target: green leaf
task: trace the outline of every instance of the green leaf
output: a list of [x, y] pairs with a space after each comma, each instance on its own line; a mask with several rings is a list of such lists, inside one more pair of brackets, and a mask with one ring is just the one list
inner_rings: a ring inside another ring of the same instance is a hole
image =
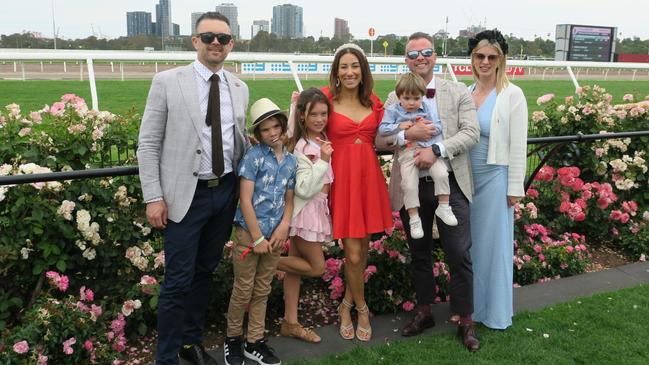
[[66, 268], [66, 262], [63, 260], [58, 260], [56, 264], [57, 269], [61, 272], [65, 272]]
[[158, 296], [154, 296], [150, 299], [149, 303], [149, 307], [154, 310], [157, 308], [158, 301], [159, 297]]

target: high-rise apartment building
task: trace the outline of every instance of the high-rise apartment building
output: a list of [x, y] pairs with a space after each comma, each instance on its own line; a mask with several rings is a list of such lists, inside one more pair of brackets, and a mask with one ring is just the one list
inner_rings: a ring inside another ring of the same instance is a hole
[[173, 34], [173, 26], [171, 18], [171, 13], [170, 0], [159, 0], [159, 2], [156, 6], [156, 33], [158, 36], [167, 37]]
[[192, 12], [191, 15], [191, 22], [190, 27], [191, 25], [191, 30], [192, 34], [195, 34], [196, 32], [195, 26], [198, 19], [203, 13], [204, 12]]
[[236, 6], [232, 3], [222, 3], [216, 6], [215, 11], [220, 13], [224, 15], [229, 21], [232, 34], [236, 39], [240, 38], [240, 34], [238, 20], [238, 11]]
[[337, 18], [335, 18], [334, 38], [346, 40], [349, 40], [350, 34], [348, 23], [348, 21], [343, 19]]
[[273, 6], [273, 16], [271, 26], [271, 33], [275, 34], [280, 38], [303, 38], [303, 11], [302, 7], [290, 4], [285, 4], [281, 5]]
[[126, 12], [127, 20], [127, 36], [134, 36], [142, 34], [146, 35], [151, 34], [151, 13], [142, 11], [137, 11], [133, 12]]
[[265, 20], [253, 20], [253, 23], [251, 27], [251, 39], [255, 37], [260, 31], [266, 31], [266, 32], [270, 33], [270, 25], [269, 21]]

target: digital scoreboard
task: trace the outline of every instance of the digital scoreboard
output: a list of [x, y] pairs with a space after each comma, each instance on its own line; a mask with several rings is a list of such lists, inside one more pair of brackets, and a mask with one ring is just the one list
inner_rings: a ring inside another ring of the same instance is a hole
[[589, 61], [612, 62], [615, 47], [616, 33], [616, 28], [603, 26], [574, 25], [570, 24], [557, 25], [556, 38], [555, 59], [559, 60], [576, 61]]

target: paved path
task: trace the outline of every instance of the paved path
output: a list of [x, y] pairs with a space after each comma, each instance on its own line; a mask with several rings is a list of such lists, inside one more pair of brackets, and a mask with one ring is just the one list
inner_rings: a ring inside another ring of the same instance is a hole
[[[551, 281], [541, 284], [528, 285], [514, 290], [514, 302], [515, 312], [540, 309], [547, 306], [572, 300], [581, 297], [603, 292], [614, 291], [625, 288], [649, 283], [649, 262], [642, 262], [615, 268]], [[411, 313], [400, 313], [396, 315], [382, 315], [373, 317], [372, 324], [374, 333], [372, 341], [366, 344], [356, 340], [352, 341], [343, 340], [338, 334], [338, 328], [332, 325], [317, 329], [323, 340], [321, 344], [308, 344], [298, 340], [280, 337], [274, 337], [269, 340], [269, 344], [274, 348], [284, 363], [288, 363], [299, 359], [309, 359], [325, 357], [331, 354], [343, 352], [352, 349], [356, 346], [371, 346], [378, 345], [391, 341], [403, 339], [399, 334], [399, 330], [411, 317]], [[426, 330], [421, 336], [452, 330], [454, 326], [448, 322], [450, 311], [447, 303], [441, 303], [434, 306], [435, 317], [438, 323], [434, 328]], [[223, 365], [223, 356], [222, 347], [209, 351]], [[255, 363], [248, 360], [246, 365]]]

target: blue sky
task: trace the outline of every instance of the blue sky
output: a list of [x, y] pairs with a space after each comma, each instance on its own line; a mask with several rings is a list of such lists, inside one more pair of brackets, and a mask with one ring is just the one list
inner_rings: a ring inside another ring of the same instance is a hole
[[[315, 36], [333, 36], [334, 16], [348, 20], [351, 32], [357, 38], [366, 38], [369, 26], [376, 28], [378, 34], [394, 33], [405, 36], [420, 29], [432, 33], [445, 27], [445, 17], [449, 18], [448, 29], [452, 36], [456, 36], [459, 30], [473, 24], [486, 23], [488, 28], [497, 27], [507, 34], [511, 33], [529, 39], [537, 35], [554, 38], [555, 25], [562, 23], [615, 26], [623, 37], [638, 36], [643, 39], [649, 38], [649, 27], [646, 20], [649, 13], [649, 1], [625, 0], [608, 1], [600, 0], [550, 0], [529, 2], [520, 0], [456, 1], [426, 1], [418, 8], [414, 8], [415, 1], [398, 2], [382, 0], [366, 1], [335, 0], [319, 1], [299, 1], [225, 0], [238, 6], [240, 27], [243, 38], [249, 38], [252, 20], [262, 19], [271, 20], [273, 6], [289, 2], [304, 7], [305, 34]], [[47, 37], [52, 37], [52, 1], [59, 35], [66, 38], [88, 37], [93, 32], [112, 38], [126, 35], [126, 11], [149, 11], [155, 16], [155, 0], [0, 0], [2, 7], [0, 14], [0, 34], [10, 34], [27, 30], [40, 32]], [[181, 26], [181, 34], [189, 34], [191, 12], [212, 10], [222, 1], [188, 0], [171, 0], [173, 21]]]

